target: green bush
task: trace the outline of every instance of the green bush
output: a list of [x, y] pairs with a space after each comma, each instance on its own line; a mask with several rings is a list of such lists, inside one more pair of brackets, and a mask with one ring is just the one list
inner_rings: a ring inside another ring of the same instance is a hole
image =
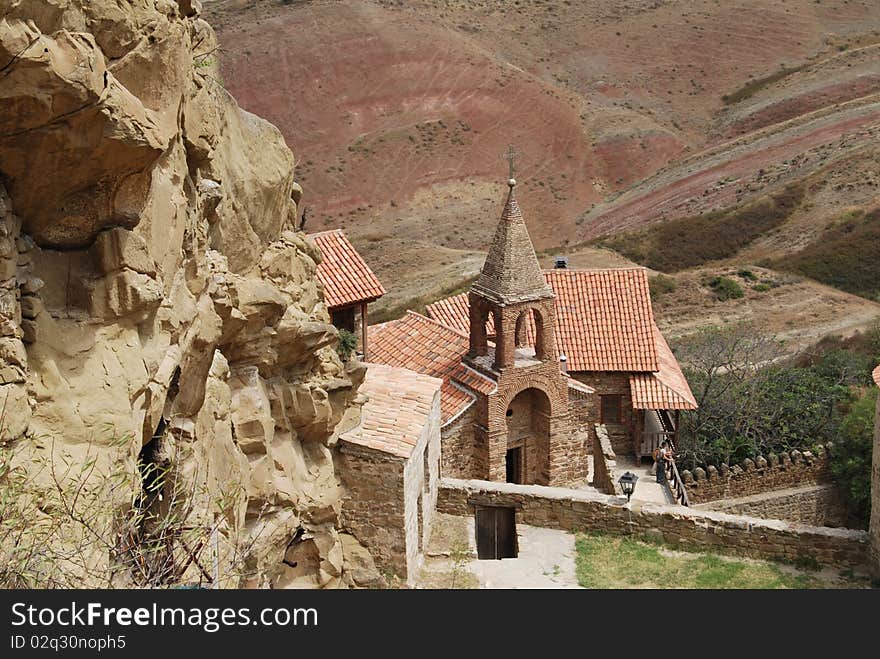
[[843, 494], [853, 520], [861, 526], [865, 523], [869, 505], [871, 457], [876, 389], [871, 383], [870, 374], [878, 360], [873, 351], [880, 350], [880, 326], [879, 322], [875, 328], [849, 338], [829, 337], [794, 359], [781, 360], [782, 350], [772, 350], [773, 340], [754, 328], [713, 328], [679, 341], [676, 350], [700, 407], [683, 415], [678, 450], [683, 468], [739, 462], [745, 458], [795, 449], [815, 451], [818, 444], [833, 444], [830, 459], [831, 471]]
[[716, 276], [709, 281], [708, 285], [714, 292], [718, 300], [725, 301], [744, 297], [744, 292], [741, 286], [735, 280], [722, 276]]
[[676, 272], [733, 256], [758, 237], [784, 223], [801, 203], [805, 194], [801, 185], [792, 185], [773, 195], [744, 206], [688, 217], [671, 220], [638, 232], [624, 233], [598, 241], [601, 245], [609, 248], [642, 265], [664, 272]]
[[675, 279], [665, 275], [659, 274], [649, 279], [649, 287], [651, 299], [656, 301], [662, 296], [675, 291], [677, 286]]
[[753, 286], [752, 289], [757, 292], [766, 292], [772, 289], [772, 286], [766, 283], [760, 283]]
[[840, 425], [839, 438], [833, 445], [830, 455], [830, 468], [849, 512], [862, 526], [866, 526], [870, 514], [871, 498], [871, 474], [874, 422], [877, 392], [872, 387], [868, 393], [854, 403]]
[[758, 280], [758, 278], [751, 270], [745, 269], [740, 269], [737, 273], [738, 276], [747, 281], [753, 282]]
[[352, 332], [345, 329], [338, 329], [339, 341], [336, 349], [342, 361], [348, 361], [357, 346], [357, 336]]
[[750, 80], [742, 87], [731, 94], [721, 96], [724, 104], [731, 105], [749, 98], [766, 87], [782, 80], [788, 76], [803, 69], [805, 65], [801, 65], [793, 67], [782, 67], [777, 71], [765, 77]]
[[817, 239], [802, 250], [769, 263], [771, 267], [805, 276], [847, 292], [873, 300], [880, 300], [880, 208], [860, 218], [852, 213], [847, 213], [845, 221], [835, 223]]

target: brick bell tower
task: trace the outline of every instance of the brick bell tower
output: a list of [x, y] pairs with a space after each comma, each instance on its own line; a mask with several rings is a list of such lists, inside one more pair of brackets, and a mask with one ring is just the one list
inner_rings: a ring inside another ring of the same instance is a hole
[[[567, 485], [587, 476], [575, 472], [574, 451], [583, 451], [582, 442], [576, 442], [570, 435], [567, 377], [561, 371], [555, 335], [555, 294], [545, 280], [514, 193], [516, 181], [510, 177], [507, 199], [488, 254], [480, 275], [469, 291], [470, 321], [469, 351], [463, 359], [464, 364], [485, 374], [498, 384], [493, 393], [479, 395], [474, 426], [474, 466], [479, 477], [494, 481], [549, 485]], [[487, 323], [490, 319], [494, 327], [494, 345], [490, 344]]]

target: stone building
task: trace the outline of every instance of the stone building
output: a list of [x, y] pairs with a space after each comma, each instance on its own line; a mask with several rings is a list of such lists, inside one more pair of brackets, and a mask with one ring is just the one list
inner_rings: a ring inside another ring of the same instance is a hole
[[[870, 566], [873, 578], [880, 581], [880, 395], [878, 395], [875, 417], [875, 425], [872, 461], [871, 508], [869, 531], [871, 545], [870, 554]], [[876, 385], [880, 388], [880, 365], [873, 372], [873, 378]]]
[[358, 338], [358, 348], [364, 361], [369, 360], [366, 328], [368, 324], [368, 304], [382, 297], [386, 291], [379, 280], [364, 260], [351, 244], [342, 230], [337, 229], [308, 235], [321, 252], [322, 262], [318, 265], [316, 274], [323, 286], [325, 300], [333, 325], [339, 329], [344, 329], [355, 334]]
[[676, 439], [678, 410], [696, 408], [696, 403], [678, 364], [654, 321], [646, 271], [642, 268], [591, 270], [556, 269], [542, 272], [514, 194], [515, 182], [511, 180], [502, 216], [480, 275], [469, 292], [428, 305], [427, 317], [411, 312], [400, 319], [369, 328], [374, 360], [442, 377], [442, 474], [452, 477], [553, 485], [575, 485], [587, 479], [587, 458], [597, 425], [605, 425], [616, 453], [645, 456], [664, 438]]
[[366, 376], [359, 392], [367, 397], [361, 411], [361, 424], [341, 435], [336, 460], [343, 488], [341, 519], [344, 527], [369, 550], [379, 568], [393, 573], [412, 584], [416, 578], [430, 534], [432, 518], [437, 498], [440, 467], [440, 379], [404, 369], [378, 364], [368, 364]]

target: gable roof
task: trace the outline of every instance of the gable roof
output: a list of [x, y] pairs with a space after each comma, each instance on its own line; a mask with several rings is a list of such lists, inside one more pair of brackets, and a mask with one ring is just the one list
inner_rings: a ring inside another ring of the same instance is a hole
[[[617, 371], [621, 372], [656, 371], [660, 369], [653, 313], [651, 305], [647, 273], [643, 268], [584, 270], [557, 269], [544, 271], [543, 276], [555, 293], [557, 348], [567, 357], [568, 371]], [[469, 330], [469, 304], [466, 293], [441, 300], [426, 307], [428, 315], [464, 334]], [[529, 338], [534, 339], [534, 327], [526, 326]], [[494, 333], [490, 318], [489, 333]]]
[[508, 181], [509, 190], [503, 211], [480, 275], [472, 286], [472, 290], [484, 297], [500, 304], [506, 304], [541, 299], [552, 296], [552, 291], [544, 279], [520, 209], [514, 195], [515, 179]]
[[361, 409], [361, 424], [341, 435], [342, 440], [402, 458], [409, 458], [430, 418], [436, 399], [440, 394], [442, 380], [406, 369], [377, 364], [369, 363], [364, 381], [358, 391], [367, 395], [368, 399]]
[[316, 275], [323, 285], [325, 300], [328, 310], [360, 302], [369, 302], [377, 299], [386, 293], [381, 283], [360, 255], [351, 244], [342, 230], [338, 229], [308, 235], [322, 252], [323, 261], [317, 266]]
[[407, 369], [444, 379], [441, 391], [441, 423], [445, 425], [453, 420], [468, 408], [476, 399], [468, 389], [483, 393], [493, 393], [496, 385], [492, 380], [463, 364], [460, 359], [469, 349], [468, 336], [458, 331], [412, 311], [408, 311], [403, 318], [368, 327], [368, 339], [370, 346], [370, 358], [374, 362]]
[[654, 331], [658, 350], [659, 370], [655, 373], [635, 373], [630, 375], [630, 385], [634, 409], [694, 410], [698, 407], [697, 403], [674, 355], [662, 334], [655, 324]]

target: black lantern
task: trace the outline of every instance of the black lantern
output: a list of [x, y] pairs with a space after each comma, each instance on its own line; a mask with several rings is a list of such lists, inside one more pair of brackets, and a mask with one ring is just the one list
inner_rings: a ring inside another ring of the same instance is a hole
[[627, 497], [628, 503], [634, 491], [638, 476], [628, 471], [620, 477], [619, 482], [623, 492]]

